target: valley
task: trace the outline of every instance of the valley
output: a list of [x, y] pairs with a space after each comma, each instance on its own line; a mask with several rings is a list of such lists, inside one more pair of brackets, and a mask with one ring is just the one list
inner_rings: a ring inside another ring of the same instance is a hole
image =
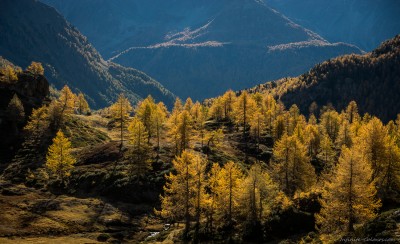
[[[229, 89], [238, 90], [254, 86], [260, 83], [285, 77], [299, 75], [318, 63], [343, 54], [363, 53], [358, 47], [344, 43], [333, 43], [290, 20], [261, 1], [250, 0], [220, 1], [216, 2], [209, 0], [204, 1], [184, 0], [176, 1], [172, 3], [158, 0], [144, 1], [128, 1], [118, 4], [104, 0], [99, 7], [95, 1], [69, 1], [47, 0], [43, 2], [52, 5], [65, 16], [67, 20], [79, 28], [110, 61], [129, 67], [133, 67], [143, 71], [162, 83], [166, 88], [182, 99], [189, 97], [198, 100], [216, 96]], [[105, 19], [104, 12], [110, 13]]]

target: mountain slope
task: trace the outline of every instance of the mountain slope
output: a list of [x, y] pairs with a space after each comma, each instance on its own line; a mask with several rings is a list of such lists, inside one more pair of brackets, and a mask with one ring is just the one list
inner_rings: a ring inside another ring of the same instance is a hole
[[268, 4], [294, 21], [318, 33], [328, 40], [334, 42], [346, 42], [356, 45], [364, 50], [370, 51], [377, 46], [383, 41], [399, 33], [400, 33], [400, 3], [396, 0], [385, 0], [381, 1], [371, 0], [344, 0], [340, 1], [318, 0], [305, 0], [301, 1], [295, 0], [265, 0]]
[[370, 53], [363, 55], [345, 55], [322, 63], [317, 65], [308, 72], [295, 78], [286, 78], [254, 87], [250, 90], [254, 92], [256, 91], [270, 93], [281, 100], [287, 106], [297, 104], [303, 113], [307, 113], [310, 105], [314, 101], [321, 106], [331, 103], [339, 111], [344, 108], [350, 101], [354, 100], [358, 105], [361, 113], [369, 113], [376, 116], [385, 121], [395, 119], [400, 107], [400, 35], [397, 36], [383, 43], [376, 49]]
[[101, 52], [112, 60], [123, 65], [138, 68], [158, 79], [163, 80], [163, 85], [179, 96], [183, 97], [190, 96], [196, 100], [218, 95], [228, 89], [242, 89], [264, 81], [290, 75], [298, 75], [310, 68], [315, 64], [329, 58], [348, 53], [361, 53], [358, 48], [343, 43], [331, 44], [316, 34], [292, 22], [260, 1], [252, 0], [223, 0], [219, 1], [205, 0], [176, 0], [172, 1], [152, 0], [131, 0], [120, 2], [105, 0], [99, 2], [91, 0], [77, 1], [42, 0], [55, 7], [92, 39]]
[[158, 100], [171, 104], [174, 98], [173, 94], [164, 88], [157, 82], [145, 74], [132, 68], [125, 68], [117, 64], [106, 62], [96, 50], [80, 32], [69, 24], [66, 20], [51, 7], [33, 0], [21, 0], [17, 1], [7, 0], [2, 0], [0, 11], [0, 33], [7, 33], [0, 38], [0, 54], [17, 65], [25, 67], [32, 61], [38, 61], [44, 64], [46, 78], [59, 89], [65, 84], [75, 89], [83, 92], [87, 95], [92, 106], [96, 108], [105, 106], [114, 100], [119, 93], [124, 92], [134, 102], [135, 102], [151, 93]]

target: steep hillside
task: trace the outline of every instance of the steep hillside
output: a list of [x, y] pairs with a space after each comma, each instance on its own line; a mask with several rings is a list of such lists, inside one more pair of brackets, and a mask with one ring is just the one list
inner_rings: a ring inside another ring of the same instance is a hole
[[307, 0], [303, 1], [291, 0], [266, 0], [264, 1], [278, 11], [284, 14], [292, 20], [316, 32], [328, 40], [334, 42], [346, 42], [356, 45], [362, 49], [369, 51], [376, 47], [383, 41], [399, 33], [400, 33], [400, 19], [399, 15], [400, 9], [400, 5], [398, 1], [394, 0], [385, 0], [381, 1], [369, 0], [346, 0], [342, 1], [316, 0]]
[[162, 80], [165, 87], [181, 97], [190, 96], [195, 99], [201, 99], [218, 95], [229, 88], [240, 89], [254, 85], [264, 80], [275, 79], [289, 75], [298, 75], [310, 68], [315, 64], [329, 58], [348, 53], [361, 53], [358, 48], [343, 43], [337, 44], [329, 43], [316, 34], [292, 22], [260, 1], [251, 0], [219, 1], [205, 0], [201, 1], [187, 0], [170, 1], [152, 0], [148, 1], [134, 0], [121, 2], [103, 1], [74, 1], [43, 0], [55, 7], [92, 39], [101, 52], [112, 60], [123, 65], [139, 68], [157, 79]]
[[92, 106], [96, 108], [103, 107], [113, 101], [119, 93], [124, 92], [134, 102], [151, 93], [157, 100], [161, 100], [168, 104], [172, 103], [174, 95], [157, 82], [145, 74], [132, 68], [125, 68], [117, 64], [104, 61], [102, 57], [83, 35], [52, 8], [39, 2], [31, 0], [25, 0], [17, 1], [5, 0], [1, 2], [0, 17], [0, 32], [5, 34], [0, 39], [0, 54], [14, 63], [24, 68], [32, 61], [38, 61], [44, 64], [46, 78], [59, 89], [65, 84], [75, 89], [83, 92], [87, 95]]
[[348, 55], [329, 60], [317, 65], [308, 72], [296, 78], [286, 78], [273, 82], [260, 85], [249, 90], [271, 93], [276, 97], [281, 99], [285, 105], [297, 104], [304, 113], [307, 113], [310, 105], [314, 101], [321, 106], [330, 103], [339, 110], [343, 109], [352, 100], [356, 101], [359, 106], [359, 110], [363, 113], [367, 112], [377, 116], [385, 121], [395, 118], [400, 108], [400, 99], [399, 95], [400, 89], [400, 37], [399, 35], [383, 43], [376, 49], [370, 53], [363, 55]]

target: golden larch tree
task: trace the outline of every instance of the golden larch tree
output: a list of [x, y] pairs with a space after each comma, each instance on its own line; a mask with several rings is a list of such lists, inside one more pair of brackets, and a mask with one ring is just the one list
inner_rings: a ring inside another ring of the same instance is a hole
[[123, 146], [124, 134], [125, 127], [127, 126], [127, 122], [130, 116], [131, 110], [132, 112], [132, 107], [128, 99], [122, 94], [120, 94], [117, 101], [110, 108], [111, 114], [113, 119], [115, 119], [120, 131], [120, 149]]
[[222, 97], [222, 99], [224, 114], [224, 118], [227, 120], [231, 120], [233, 119], [232, 115], [234, 104], [236, 100], [236, 95], [232, 90], [228, 90], [227, 93], [226, 91]]
[[136, 109], [135, 110], [135, 117], [137, 117], [143, 124], [144, 125], [147, 132], [148, 137], [147, 138], [147, 142], [150, 143], [150, 138], [154, 136], [156, 128], [156, 114], [157, 106], [153, 98], [152, 98], [150, 94], [147, 98], [140, 102]]
[[184, 235], [186, 236], [190, 229], [190, 223], [193, 217], [196, 217], [196, 223], [199, 219], [198, 216], [201, 202], [203, 202], [201, 198], [206, 196], [203, 189], [204, 181], [205, 160], [198, 154], [191, 151], [183, 151], [181, 155], [176, 157], [172, 162], [175, 172], [165, 176], [167, 181], [164, 187], [164, 194], [160, 197], [161, 201], [161, 211], [155, 211], [163, 217], [171, 220], [172, 221], [179, 221], [184, 220], [185, 224], [185, 228]]
[[351, 101], [347, 107], [346, 106], [345, 115], [346, 120], [348, 120], [350, 124], [357, 121], [360, 121], [360, 116], [358, 112], [358, 107], [355, 101]]
[[276, 186], [267, 172], [263, 169], [259, 163], [255, 163], [250, 168], [247, 175], [243, 181], [240, 194], [241, 194], [240, 207], [244, 215], [252, 225], [259, 223], [264, 220], [268, 213], [267, 208], [270, 202], [273, 202], [276, 195], [278, 191]]
[[44, 75], [44, 69], [41, 63], [39, 62], [35, 62], [33, 61], [27, 68], [26, 70], [29, 72], [30, 72], [35, 75]]
[[372, 179], [376, 181], [378, 187], [382, 186], [385, 175], [385, 170], [389, 161], [388, 158], [388, 151], [390, 139], [387, 129], [379, 119], [374, 116], [369, 122], [361, 126], [358, 132], [358, 136], [355, 140], [354, 146], [357, 151], [364, 156], [367, 161], [371, 166], [373, 171]]
[[0, 76], [0, 81], [2, 81], [2, 80], [8, 83], [13, 83], [18, 80], [18, 78], [17, 74], [15, 70], [12, 66], [8, 65], [5, 66], [0, 69], [0, 75], [1, 73], [3, 77]]
[[46, 106], [42, 106], [42, 107], [35, 109], [32, 110], [32, 114], [30, 116], [27, 124], [24, 128], [24, 130], [28, 132], [29, 136], [34, 137], [39, 137], [44, 133], [42, 132], [46, 131], [49, 126], [49, 120], [48, 107]]
[[132, 175], [135, 171], [139, 175], [145, 173], [147, 169], [151, 168], [150, 152], [150, 148], [147, 142], [148, 134], [147, 130], [145, 128], [144, 124], [139, 119], [135, 117], [129, 124], [128, 128], [129, 134], [129, 143], [132, 147], [130, 153], [132, 163], [130, 172]]
[[384, 167], [381, 182], [380, 180], [381, 185], [379, 186], [381, 191], [383, 192], [385, 197], [389, 196], [394, 193], [396, 196], [400, 190], [400, 147], [396, 143], [395, 138], [391, 138], [388, 144], [388, 153], [387, 162]]
[[191, 116], [189, 112], [185, 110], [178, 112], [177, 110], [173, 110], [172, 114], [168, 120], [169, 128], [168, 133], [170, 137], [170, 140], [174, 143], [175, 147], [175, 154], [178, 155], [183, 151], [190, 148], [190, 142], [193, 137], [193, 121]]
[[315, 124], [308, 124], [305, 129], [304, 132], [304, 141], [305, 145], [307, 148], [307, 155], [311, 158], [315, 158], [317, 155], [320, 147], [321, 135], [317, 125]]
[[192, 108], [194, 104], [191, 98], [189, 97], [188, 97], [185, 102], [184, 109], [184, 110], [188, 111], [191, 115]]
[[341, 123], [338, 134], [338, 137], [336, 141], [336, 146], [340, 149], [343, 145], [347, 147], [351, 147], [353, 143], [353, 132], [351, 128], [352, 127], [350, 122], [346, 119]]
[[305, 191], [309, 189], [315, 181], [315, 171], [310, 162], [305, 145], [295, 136], [289, 136], [285, 133], [280, 140], [275, 143], [273, 153], [275, 164], [273, 165], [275, 174], [280, 184], [282, 190], [291, 197], [297, 191]]
[[53, 128], [57, 129], [64, 123], [66, 118], [67, 118], [74, 112], [75, 106], [76, 96], [70, 89], [66, 84], [62, 89], [61, 89], [59, 98], [57, 100], [53, 100], [49, 106], [49, 114], [51, 122], [53, 126]]
[[336, 142], [336, 139], [338, 135], [339, 129], [341, 123], [340, 116], [335, 110], [330, 109], [325, 112], [321, 115], [320, 122], [320, 126], [321, 124], [324, 133], [328, 134], [332, 141], [332, 142]]
[[265, 117], [259, 109], [253, 114], [253, 115], [250, 121], [250, 127], [251, 135], [255, 138], [257, 147], [257, 149], [259, 149], [259, 145], [260, 143], [261, 137], [265, 130], [264, 117]]
[[327, 234], [335, 234], [354, 231], [354, 224], [364, 223], [376, 216], [376, 211], [380, 206], [380, 202], [376, 197], [377, 192], [372, 177], [373, 172], [369, 164], [359, 152], [353, 149], [349, 149], [344, 147], [340, 156], [339, 161], [329, 181], [325, 181], [321, 204], [322, 207], [320, 213], [316, 215], [317, 225], [321, 232]]
[[214, 119], [218, 121], [221, 121], [224, 117], [224, 106], [223, 101], [221, 97], [218, 97], [213, 100], [213, 101], [210, 108], [210, 116]]
[[86, 99], [85, 98], [83, 93], [79, 93], [76, 99], [75, 103], [76, 103], [75, 107], [76, 107], [79, 114], [88, 114], [86, 113], [90, 112], [90, 108], [88, 103]]
[[66, 84], [61, 90], [60, 92], [60, 96], [58, 100], [60, 102], [61, 110], [62, 108], [62, 113], [69, 114], [73, 113], [74, 111], [75, 106], [76, 96], [70, 89]]
[[326, 134], [322, 136], [322, 137], [319, 150], [318, 158], [322, 161], [323, 165], [323, 171], [326, 172], [330, 171], [333, 167], [335, 162], [335, 157], [336, 155], [333, 144], [330, 138], [327, 134]]
[[217, 217], [219, 221], [226, 224], [231, 227], [233, 222], [232, 221], [239, 211], [239, 196], [242, 185], [244, 179], [244, 175], [242, 171], [235, 162], [229, 161], [219, 170], [213, 170], [216, 175], [212, 175], [212, 178], [215, 182], [213, 189], [212, 188], [213, 192], [216, 196], [216, 207]]
[[161, 134], [163, 130], [165, 122], [166, 122], [167, 118], [168, 111], [164, 103], [160, 102], [159, 102], [156, 107], [154, 115], [155, 125], [156, 134], [157, 140], [157, 150], [159, 153], [160, 149], [160, 142]]
[[189, 113], [185, 109], [178, 117], [178, 125], [177, 130], [178, 128], [180, 147], [180, 151], [184, 150], [189, 149], [190, 145], [190, 142], [192, 138], [193, 134], [192, 119]]
[[194, 103], [191, 109], [190, 113], [192, 116], [194, 125], [196, 128], [200, 119], [201, 114], [202, 106], [197, 100], [196, 103]]
[[243, 137], [246, 137], [249, 122], [251, 119], [254, 113], [256, 108], [256, 104], [254, 100], [251, 95], [250, 95], [245, 91], [243, 91], [239, 97], [237, 99], [234, 105], [234, 112], [236, 123], [243, 126]]
[[46, 158], [46, 162], [45, 166], [54, 176], [61, 180], [62, 183], [64, 183], [66, 178], [70, 176], [70, 173], [73, 168], [76, 161], [75, 157], [71, 153], [71, 142], [66, 138], [61, 130], [59, 130], [56, 135], [51, 146], [49, 147], [48, 152]]

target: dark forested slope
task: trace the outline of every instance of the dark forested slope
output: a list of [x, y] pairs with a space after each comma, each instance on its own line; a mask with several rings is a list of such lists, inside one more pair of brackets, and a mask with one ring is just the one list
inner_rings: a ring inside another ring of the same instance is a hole
[[102, 57], [83, 35], [66, 21], [55, 9], [37, 1], [29, 0], [12, 1], [8, 0], [2, 0], [0, 11], [0, 30], [2, 34], [0, 38], [0, 54], [14, 63], [24, 68], [32, 61], [39, 61], [44, 65], [46, 78], [59, 89], [65, 84], [75, 89], [83, 92], [87, 95], [92, 106], [96, 108], [103, 107], [113, 101], [119, 93], [124, 92], [134, 102], [151, 93], [157, 100], [161, 100], [168, 104], [172, 103], [175, 96], [156, 81], [140, 71], [130, 68], [125, 68], [117, 64], [104, 61]]
[[314, 101], [320, 106], [330, 103], [339, 110], [343, 109], [351, 100], [357, 101], [361, 114], [367, 112], [377, 116], [385, 121], [395, 118], [400, 108], [400, 35], [384, 42], [376, 49], [370, 53], [363, 55], [345, 55], [322, 63], [317, 65], [308, 72], [295, 78], [286, 78], [273, 82], [266, 83], [250, 89], [254, 91], [270, 92], [284, 102], [285, 105], [297, 104], [303, 112], [307, 112], [310, 105]]

